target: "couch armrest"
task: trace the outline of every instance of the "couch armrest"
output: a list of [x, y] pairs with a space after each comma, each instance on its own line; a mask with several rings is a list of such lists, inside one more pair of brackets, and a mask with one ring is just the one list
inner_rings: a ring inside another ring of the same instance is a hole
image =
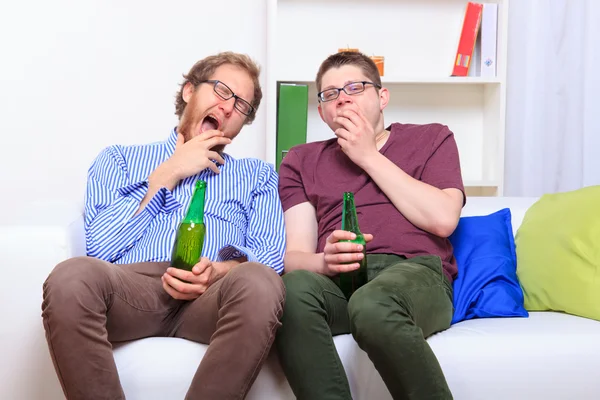
[[86, 254], [83, 215], [83, 205], [79, 202], [61, 202], [57, 203], [43, 202], [34, 202], [20, 210], [3, 216], [0, 220], [0, 249], [7, 249], [14, 254], [18, 253], [39, 252], [39, 246], [51, 251], [48, 255], [58, 260], [62, 260], [76, 256], [81, 256]]
[[[0, 313], [4, 322], [0, 325], [0, 355], [0, 390], [2, 398], [21, 399], [64, 399], [51, 360], [45, 338], [41, 315], [43, 284], [54, 267], [63, 260], [80, 255], [85, 255], [85, 243], [83, 227], [83, 203], [58, 203], [38, 202], [20, 205], [19, 209], [5, 209], [0, 212], [0, 265], [4, 276], [0, 281]], [[35, 382], [30, 381], [32, 376], [36, 377]]]

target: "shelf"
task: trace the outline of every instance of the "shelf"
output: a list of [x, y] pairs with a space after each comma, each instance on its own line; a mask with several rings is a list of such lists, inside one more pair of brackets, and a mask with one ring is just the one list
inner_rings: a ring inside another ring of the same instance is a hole
[[[383, 85], [397, 85], [395, 84], [403, 85], [414, 84], [427, 85], [431, 84], [435, 85], [439, 84], [462, 85], [466, 84], [471, 85], [495, 85], [500, 84], [500, 80], [496, 78], [468, 77], [441, 77], [437, 78], [417, 77], [395, 77], [391, 76], [389, 77], [385, 76], [381, 78]], [[297, 77], [297, 79], [278, 79], [279, 82], [283, 82], [309, 84], [314, 84], [314, 78], [309, 78], [305, 77]]]
[[465, 180], [463, 183], [465, 187], [479, 187], [484, 188], [482, 187], [491, 188], [495, 188], [500, 186], [500, 182], [493, 180]]
[[[508, 0], [485, 0], [499, 5], [497, 49], [497, 77], [479, 77], [476, 67], [465, 77], [449, 77], [455, 57], [467, 0], [267, 0], [268, 23], [266, 105], [267, 119], [267, 157], [270, 163], [275, 161], [277, 137], [277, 83], [308, 84], [307, 142], [330, 139], [333, 134], [319, 117], [315, 79], [319, 67], [327, 55], [335, 53], [340, 48], [357, 48], [367, 55], [381, 55], [385, 57], [385, 73], [381, 80], [391, 96], [385, 110], [385, 125], [395, 122], [417, 124], [440, 123], [448, 126], [453, 132], [459, 151], [464, 184], [470, 195], [502, 195], [504, 186], [504, 149], [507, 75], [506, 74]], [[360, 24], [350, 23], [360, 20]]]

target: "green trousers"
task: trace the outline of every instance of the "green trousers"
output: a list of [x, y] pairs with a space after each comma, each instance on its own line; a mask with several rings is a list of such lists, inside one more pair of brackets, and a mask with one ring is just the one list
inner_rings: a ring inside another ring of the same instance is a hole
[[317, 400], [352, 399], [348, 381], [333, 340], [334, 335], [351, 333], [361, 349], [366, 352], [381, 376], [393, 398], [421, 400], [435, 399], [446, 400], [452, 397], [439, 363], [425, 339], [430, 335], [448, 328], [452, 317], [452, 287], [443, 273], [440, 257], [424, 256], [407, 259], [395, 255], [375, 254], [367, 256], [369, 282], [354, 293], [348, 302], [333, 281], [326, 276], [303, 270], [286, 273], [283, 277], [286, 288], [286, 299], [281, 326], [277, 334], [275, 343], [283, 370], [294, 393], [299, 400]]

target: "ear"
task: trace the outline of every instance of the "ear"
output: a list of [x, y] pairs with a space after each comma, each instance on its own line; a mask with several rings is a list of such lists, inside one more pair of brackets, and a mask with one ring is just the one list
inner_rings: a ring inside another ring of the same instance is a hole
[[381, 111], [383, 111], [387, 105], [389, 101], [390, 96], [389, 92], [387, 88], [383, 87], [379, 92], [380, 108]]
[[191, 98], [195, 90], [194, 86], [191, 82], [187, 82], [183, 88], [182, 97], [185, 103], [187, 104]]

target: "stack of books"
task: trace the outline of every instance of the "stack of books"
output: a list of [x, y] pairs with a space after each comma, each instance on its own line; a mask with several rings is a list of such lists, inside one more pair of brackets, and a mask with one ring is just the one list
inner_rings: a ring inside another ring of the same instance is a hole
[[489, 78], [496, 77], [496, 73], [498, 4], [492, 3], [482, 3], [468, 2], [466, 9], [462, 29], [452, 73], [452, 76], [479, 76]]

